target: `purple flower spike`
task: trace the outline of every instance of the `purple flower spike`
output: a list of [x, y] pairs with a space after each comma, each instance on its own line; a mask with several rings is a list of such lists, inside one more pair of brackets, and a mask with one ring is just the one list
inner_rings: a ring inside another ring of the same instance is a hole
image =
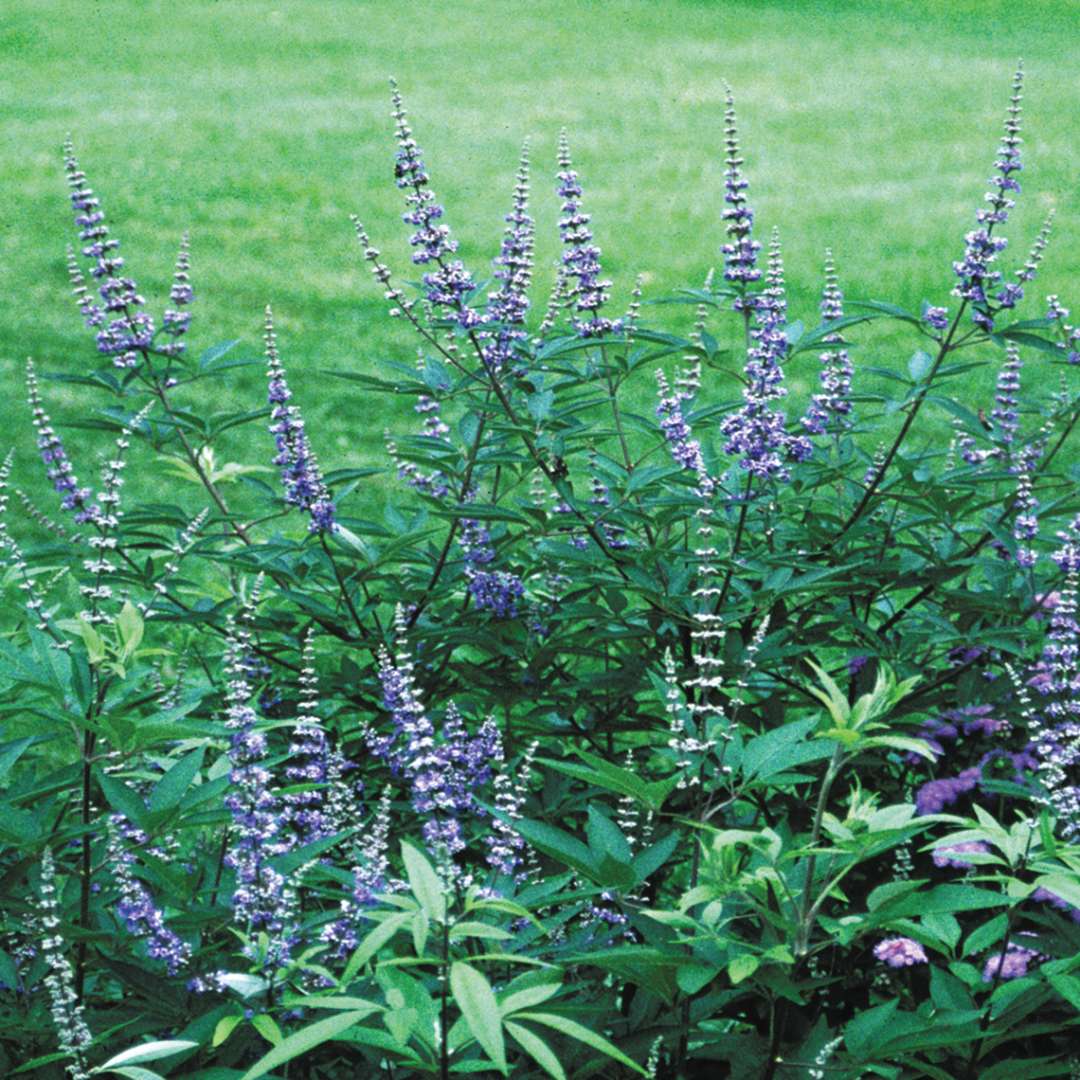
[[309, 532], [317, 535], [335, 530], [335, 508], [322, 477], [317, 461], [308, 441], [303, 420], [297, 407], [288, 403], [292, 395], [278, 354], [271, 308], [267, 307], [264, 333], [267, 360], [268, 394], [272, 423], [269, 430], [274, 434], [277, 452], [272, 462], [280, 468], [286, 503], [306, 512], [310, 515]]
[[432, 191], [422, 153], [413, 136], [397, 85], [391, 82], [398, 148], [395, 165], [395, 178], [398, 187], [407, 192], [406, 201], [408, 208], [402, 219], [417, 230], [410, 237], [414, 264], [425, 266], [435, 265], [433, 269], [423, 275], [427, 300], [437, 309], [441, 309], [467, 330], [477, 325], [482, 317], [467, 306], [468, 297], [475, 291], [475, 283], [462, 262], [452, 257], [459, 247], [443, 220], [444, 208], [438, 204]]
[[129, 933], [145, 942], [147, 953], [151, 958], [164, 961], [168, 974], [173, 975], [191, 959], [191, 947], [166, 926], [162, 911], [155, 905], [149, 892], [132, 872], [137, 859], [130, 847], [146, 845], [148, 839], [145, 833], [131, 825], [123, 815], [113, 814], [108, 817], [108, 855], [110, 871], [120, 893], [117, 905], [117, 912]]
[[525, 595], [524, 585], [520, 578], [506, 571], [493, 571], [485, 568], [495, 559], [495, 551], [489, 531], [479, 522], [474, 519], [461, 519], [460, 543], [465, 556], [465, 575], [468, 582], [468, 589], [478, 609], [490, 611], [497, 619], [515, 618], [518, 612], [517, 604]]
[[478, 332], [485, 364], [494, 371], [500, 370], [513, 358], [515, 346], [529, 337], [523, 326], [529, 303], [527, 293], [532, 279], [534, 223], [528, 212], [529, 188], [529, 170], [528, 143], [523, 148], [516, 180], [512, 210], [505, 218], [507, 225], [499, 254], [494, 261], [495, 269], [494, 276], [502, 285], [489, 295], [484, 321], [498, 326]]
[[[994, 266], [997, 257], [1007, 246], [1007, 240], [992, 235], [995, 226], [1004, 224], [1015, 203], [1014, 194], [1020, 193], [1020, 185], [1015, 176], [1022, 168], [1019, 137], [1023, 78], [1022, 64], [1017, 70], [1003, 136], [995, 165], [998, 174], [990, 179], [990, 189], [984, 197], [990, 208], [979, 210], [976, 215], [979, 227], [967, 234], [964, 257], [953, 264], [954, 272], [959, 280], [952, 293], [973, 305], [973, 320], [980, 329], [991, 333], [995, 310], [1014, 306], [1023, 292], [1019, 284], [1008, 286], [995, 297], [1002, 275]], [[992, 307], [996, 298], [998, 307]]]
[[751, 331], [752, 345], [748, 350], [745, 368], [744, 405], [721, 422], [720, 429], [726, 440], [725, 453], [740, 455], [739, 465], [754, 477], [788, 479], [788, 460], [804, 461], [813, 453], [809, 440], [803, 436], [792, 436], [787, 432], [785, 413], [770, 406], [788, 394], [783, 382], [782, 360], [787, 354], [788, 342], [784, 331], [786, 315], [786, 298], [779, 241], [774, 230], [770, 251], [767, 287], [753, 299], [754, 327]]
[[[843, 348], [844, 339], [841, 333], [835, 331], [824, 338], [825, 343], [834, 347], [820, 355], [822, 370], [820, 376], [822, 392], [814, 396], [806, 415], [801, 422], [810, 434], [823, 434], [831, 425], [840, 426], [846, 424], [852, 408], [850, 398], [853, 370], [848, 351]], [[836, 275], [831, 251], [827, 251], [825, 266], [826, 281], [821, 303], [822, 317], [826, 322], [843, 318], [843, 297]]]
[[97, 522], [101, 517], [101, 508], [96, 504], [91, 502], [92, 492], [90, 488], [80, 488], [72, 466], [60, 437], [53, 428], [49, 417], [42, 405], [35, 369], [32, 361], [28, 361], [26, 372], [28, 399], [32, 412], [32, 422], [37, 434], [37, 443], [48, 477], [56, 493], [61, 496], [61, 508], [66, 511], [73, 511], [77, 522]]
[[559, 229], [565, 249], [562, 258], [565, 279], [568, 284], [567, 298], [573, 302], [574, 310], [580, 318], [573, 319], [574, 328], [579, 337], [599, 337], [621, 330], [621, 321], [604, 318], [598, 313], [608, 298], [611, 281], [601, 278], [600, 250], [593, 242], [593, 235], [589, 228], [590, 216], [581, 209], [582, 188], [572, 165], [566, 131], [562, 130], [559, 141], [559, 165], [557, 194], [562, 201]]
[[[748, 184], [740, 171], [744, 161], [740, 153], [734, 99], [729, 86], [726, 95], [725, 124], [726, 167], [725, 172], [725, 202], [729, 205], [723, 212], [728, 240], [722, 247], [725, 279], [743, 287], [761, 278], [761, 272], [757, 265], [757, 256], [762, 244], [753, 239], [754, 211], [747, 205], [746, 192]], [[736, 301], [736, 306], [741, 309], [742, 301]]]
[[910, 938], [901, 936], [882, 940], [873, 949], [874, 956], [880, 961], [893, 968], [901, 968], [928, 963], [928, 958], [922, 945]]
[[77, 293], [82, 282], [73, 278], [79, 302], [88, 326], [97, 328], [97, 345], [100, 352], [113, 358], [118, 367], [134, 367], [139, 355], [152, 347], [155, 331], [153, 320], [147, 313], [137, 311], [146, 303], [132, 279], [124, 275], [125, 259], [118, 254], [119, 241], [111, 237], [100, 204], [74, 154], [72, 143], [69, 139], [64, 146], [65, 165], [79, 237], [84, 244], [80, 254], [90, 262], [89, 274], [97, 282], [101, 305], [91, 302], [85, 292]]

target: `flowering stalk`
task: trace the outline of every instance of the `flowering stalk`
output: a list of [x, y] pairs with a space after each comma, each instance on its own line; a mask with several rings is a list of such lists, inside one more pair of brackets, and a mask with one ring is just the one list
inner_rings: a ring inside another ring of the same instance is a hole
[[86, 1053], [93, 1040], [85, 1019], [84, 1008], [63, 938], [58, 932], [60, 921], [58, 910], [55, 867], [51, 851], [47, 846], [42, 852], [38, 918], [42, 933], [41, 947], [49, 968], [45, 981], [50, 1001], [50, 1011], [57, 1033], [61, 1052], [70, 1059], [66, 1067], [71, 1080], [89, 1080], [90, 1074]]
[[271, 308], [266, 306], [264, 338], [267, 360], [268, 392], [272, 423], [270, 428], [278, 451], [272, 462], [280, 468], [285, 502], [309, 514], [309, 533], [320, 535], [335, 529], [335, 508], [308, 440], [303, 420], [297, 407], [288, 403], [292, 397], [278, 353]]
[[581, 201], [583, 192], [571, 159], [566, 129], [560, 133], [558, 156], [559, 167], [557, 193], [562, 202], [559, 230], [564, 246], [562, 261], [565, 279], [569, 284], [567, 295], [577, 316], [571, 321], [575, 331], [582, 338], [602, 337], [621, 330], [621, 322], [601, 316], [600, 311], [608, 298], [611, 281], [601, 278], [600, 249], [593, 242], [593, 236], [589, 226], [591, 216], [582, 210]]
[[113, 879], [119, 891], [117, 913], [130, 934], [145, 941], [149, 957], [164, 961], [168, 973], [171, 977], [190, 961], [191, 947], [166, 926], [162, 911], [155, 905], [149, 891], [131, 872], [136, 860], [130, 845], [139, 846], [147, 844], [148, 835], [133, 826], [121, 814], [112, 814], [108, 820], [108, 836], [107, 859]]
[[[847, 350], [843, 348], [844, 338], [840, 332], [834, 332], [823, 338], [826, 345], [834, 346], [820, 355], [822, 370], [820, 376], [822, 391], [814, 396], [802, 424], [810, 434], [823, 434], [831, 424], [838, 428], [847, 423], [851, 410], [850, 394], [853, 369]], [[825, 266], [826, 282], [820, 307], [823, 320], [827, 322], [841, 319], [843, 315], [843, 296], [836, 276], [831, 250], [827, 250]]]
[[783, 385], [782, 363], [789, 347], [785, 333], [786, 307], [782, 259], [778, 237], [775, 231], [770, 246], [769, 269], [766, 289], [753, 300], [754, 327], [749, 331], [752, 342], [747, 351], [742, 407], [724, 419], [719, 428], [726, 439], [725, 452], [740, 456], [739, 464], [751, 478], [785, 480], [789, 475], [788, 460], [805, 461], [813, 451], [807, 438], [787, 433], [785, 413], [771, 406], [788, 394]]

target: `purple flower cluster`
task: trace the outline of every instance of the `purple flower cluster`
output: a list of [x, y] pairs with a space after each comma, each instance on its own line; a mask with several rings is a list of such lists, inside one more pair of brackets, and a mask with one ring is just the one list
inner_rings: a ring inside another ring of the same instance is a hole
[[[819, 435], [825, 433], [830, 424], [843, 425], [851, 412], [850, 392], [853, 370], [848, 351], [841, 347], [845, 340], [840, 332], [833, 332], [824, 338], [825, 343], [835, 347], [819, 355], [822, 368], [820, 376], [822, 392], [813, 396], [810, 406], [802, 422], [808, 432]], [[827, 250], [825, 266], [826, 281], [820, 307], [823, 320], [827, 322], [843, 318], [843, 295], [839, 287], [831, 252]]]
[[754, 326], [750, 333], [753, 343], [747, 353], [743, 407], [725, 418], [719, 427], [726, 440], [725, 453], [740, 455], [739, 465], [752, 476], [784, 480], [789, 476], [788, 460], [805, 461], [813, 451], [807, 437], [788, 434], [784, 411], [772, 409], [772, 404], [786, 396], [781, 363], [789, 348], [785, 333], [786, 299], [779, 242], [775, 233], [770, 248], [767, 288], [753, 299]]
[[600, 250], [593, 242], [592, 232], [589, 228], [590, 216], [581, 209], [582, 188], [572, 165], [565, 129], [559, 136], [559, 165], [557, 194], [562, 201], [562, 215], [559, 221], [559, 230], [564, 246], [562, 261], [564, 277], [568, 284], [567, 298], [573, 301], [575, 313], [585, 318], [574, 318], [573, 325], [579, 337], [599, 337], [621, 330], [621, 321], [602, 317], [599, 313], [608, 296], [611, 281], [601, 278]]
[[119, 896], [116, 909], [128, 932], [144, 941], [149, 957], [164, 961], [169, 975], [175, 975], [191, 958], [191, 947], [166, 926], [162, 911], [155, 905], [149, 891], [132, 873], [136, 860], [132, 846], [144, 846], [149, 839], [145, 833], [131, 825], [123, 815], [113, 814], [108, 818], [109, 832], [108, 859], [110, 872], [119, 890]]
[[132, 278], [123, 275], [125, 260], [118, 253], [119, 241], [110, 237], [100, 202], [88, 184], [85, 174], [79, 167], [71, 142], [65, 143], [65, 165], [79, 237], [85, 244], [80, 253], [91, 262], [90, 274], [99, 284], [100, 303], [92, 299], [73, 260], [69, 260], [77, 300], [88, 327], [98, 328], [97, 341], [99, 351], [114, 358], [114, 363], [120, 367], [135, 367], [139, 352], [147, 350], [152, 344], [155, 330], [152, 317], [136, 310], [146, 303]]
[[1080, 909], [1074, 906], [1056, 893], [1043, 887], [1038, 887], [1032, 894], [1032, 899], [1038, 902], [1046, 903], [1050, 906], [1068, 916], [1073, 922], [1080, 923]]
[[337, 959], [343, 959], [358, 946], [360, 938], [359, 930], [364, 912], [377, 902], [377, 894], [396, 891], [399, 883], [390, 879], [390, 866], [387, 852], [391, 822], [391, 794], [388, 786], [384, 791], [373, 818], [361, 835], [356, 851], [352, 873], [352, 888], [349, 897], [341, 903], [340, 917], [323, 928], [319, 939], [329, 946], [331, 955]]
[[490, 611], [496, 618], [507, 619], [516, 617], [519, 603], [524, 596], [525, 588], [521, 579], [513, 573], [486, 569], [496, 556], [489, 531], [478, 520], [464, 517], [461, 521], [460, 542], [464, 554], [465, 572], [469, 592], [478, 609]]
[[305, 845], [336, 834], [344, 828], [352, 814], [352, 806], [362, 793], [360, 782], [350, 785], [344, 777], [356, 766], [331, 746], [318, 713], [319, 705], [318, 682], [314, 667], [313, 645], [309, 634], [304, 641], [300, 678], [300, 695], [296, 723], [293, 729], [285, 775], [290, 784], [308, 788], [284, 795], [299, 845]]
[[1044, 958], [1040, 952], [1011, 942], [1004, 951], [993, 954], [985, 963], [982, 978], [984, 982], [1006, 981], [1026, 976], [1032, 964]]
[[927, 306], [923, 314], [923, 320], [927, 326], [939, 331], [946, 329], [949, 324], [949, 313], [947, 308], [938, 306]]
[[275, 438], [277, 453], [272, 462], [281, 469], [281, 480], [285, 490], [285, 502], [309, 513], [309, 533], [320, 534], [333, 531], [335, 527], [335, 508], [322, 477], [317, 461], [308, 441], [303, 420], [297, 407], [288, 403], [292, 395], [278, 353], [271, 309], [266, 307], [265, 335], [267, 361], [268, 393], [272, 423], [269, 429]]
[[[744, 161], [740, 153], [733, 95], [729, 87], [726, 95], [725, 128], [726, 167], [725, 172], [725, 201], [728, 205], [723, 214], [728, 240], [722, 247], [725, 279], [744, 289], [747, 284], [760, 279], [761, 272], [757, 265], [757, 256], [762, 244], [753, 239], [754, 212], [747, 203], [746, 192], [748, 184], [740, 169]], [[736, 309], [742, 309], [742, 299], [736, 301]]]
[[700, 442], [692, 437], [692, 429], [685, 415], [684, 405], [691, 400], [691, 393], [682, 387], [671, 388], [662, 369], [656, 371], [660, 400], [656, 410], [662, 433], [667, 441], [670, 453], [677, 464], [695, 474], [702, 497], [707, 498], [715, 488], [715, 482], [709, 475], [702, 452]]
[[880, 961], [893, 968], [901, 968], [928, 963], [928, 959], [924, 947], [919, 943], [908, 937], [899, 936], [880, 941], [873, 949], [874, 956]]
[[61, 439], [52, 426], [50, 418], [43, 408], [36, 375], [32, 361], [28, 361], [26, 370], [28, 401], [32, 411], [32, 422], [37, 435], [37, 443], [48, 477], [56, 493], [61, 496], [61, 508], [66, 511], [73, 511], [77, 523], [96, 521], [101, 517], [101, 508], [92, 502], [92, 489], [79, 487], [78, 481]]
[[611, 499], [608, 487], [598, 475], [595, 454], [591, 455], [590, 487], [590, 497], [587, 504], [597, 509], [596, 525], [602, 534], [608, 547], [613, 550], [625, 550], [631, 545], [622, 526], [612, 524], [604, 519], [603, 512], [611, 507]]
[[485, 327], [478, 334], [484, 363], [491, 371], [499, 371], [513, 359], [516, 346], [528, 338], [524, 324], [529, 305], [528, 292], [532, 277], [534, 230], [533, 218], [528, 214], [529, 184], [528, 145], [523, 149], [515, 186], [512, 210], [504, 217], [507, 224], [499, 254], [494, 261], [495, 268], [494, 277], [502, 283], [498, 289], [490, 293], [484, 317]]
[[395, 84], [392, 91], [398, 148], [394, 172], [398, 188], [406, 192], [407, 211], [403, 216], [404, 221], [416, 229], [409, 239], [414, 251], [412, 257], [414, 264], [435, 267], [422, 276], [426, 297], [436, 310], [442, 310], [465, 329], [471, 329], [481, 321], [481, 315], [468, 306], [468, 300], [476, 287], [471, 275], [460, 260], [451, 258], [458, 247], [443, 219], [444, 209], [436, 200], [421, 152], [409, 125], [400, 94]]
[[[283, 875], [271, 866], [269, 861], [291, 849], [293, 841], [287, 827], [289, 815], [273, 786], [273, 777], [268, 765], [269, 749], [265, 733], [259, 730], [255, 712], [249, 703], [253, 690], [248, 680], [244, 660], [250, 651], [250, 634], [245, 626], [233, 624], [224, 660], [228, 676], [226, 726], [229, 732], [230, 788], [224, 802], [232, 817], [232, 830], [225, 862], [237, 875], [232, 904], [237, 917], [252, 931], [265, 931], [278, 945], [277, 962], [288, 955], [289, 944], [281, 936], [290, 917]], [[247, 609], [253, 608], [257, 593]]]
[[[379, 676], [383, 691], [383, 704], [392, 717], [393, 729], [387, 736], [371, 736], [370, 745], [374, 754], [386, 760], [394, 773], [407, 779], [413, 808], [425, 821], [421, 832], [432, 853], [452, 856], [465, 847], [462, 817], [478, 816], [482, 813], [472, 793], [491, 779], [491, 761], [496, 757], [500, 734], [493, 720], [484, 721], [476, 735], [470, 735], [457, 709], [452, 703], [448, 706], [440, 735], [425, 711], [416, 683], [412, 658], [402, 644], [394, 658], [384, 649], [379, 656]], [[400, 643], [404, 641], [404, 612], [399, 608], [396, 625]]]
[[1022, 169], [1020, 154], [1020, 119], [1023, 77], [1023, 69], [1021, 65], [1015, 74], [1012, 97], [1005, 124], [1005, 131], [995, 163], [997, 173], [990, 181], [991, 189], [985, 197], [990, 209], [979, 210], [976, 215], [980, 227], [967, 234], [964, 256], [952, 265], [959, 282], [952, 292], [973, 305], [973, 320], [978, 327], [988, 332], [993, 330], [995, 310], [1014, 307], [1024, 293], [1020, 283], [1007, 283], [994, 295], [1003, 275], [993, 267], [997, 257], [1007, 246], [1007, 240], [992, 235], [995, 226], [1006, 222], [1015, 201], [1011, 193], [1020, 193], [1020, 185], [1014, 174]]

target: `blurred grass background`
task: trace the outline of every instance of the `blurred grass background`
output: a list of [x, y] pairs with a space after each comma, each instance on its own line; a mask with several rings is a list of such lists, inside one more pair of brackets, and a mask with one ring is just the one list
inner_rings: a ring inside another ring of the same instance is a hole
[[[814, 326], [823, 249], [833, 247], [845, 291], [852, 297], [948, 303], [951, 271], [986, 187], [1017, 56], [1027, 64], [1024, 194], [1010, 226], [1006, 270], [1019, 263], [1048, 208], [1058, 207], [1057, 231], [1027, 314], [1040, 314], [1047, 291], [1080, 309], [1080, 146], [1076, 131], [1080, 13], [1074, 0], [923, 0], [814, 3], [809, 0], [434, 2], [397, 3], [354, 0], [188, 0], [176, 2], [7, 0], [0, 15], [0, 180], [5, 200], [0, 226], [0, 412], [7, 439], [18, 442], [18, 482], [38, 485], [20, 369], [29, 355], [46, 371], [78, 371], [99, 361], [68, 294], [63, 251], [72, 234], [59, 148], [69, 132], [152, 312], [161, 310], [180, 233], [191, 229], [196, 303], [190, 349], [237, 337], [257, 356], [262, 307], [274, 303], [285, 364], [326, 467], [382, 461], [382, 428], [411, 429], [412, 422], [351, 385], [319, 374], [329, 368], [375, 371], [383, 358], [412, 359], [414, 345], [386, 308], [361, 259], [347, 216], [356, 211], [398, 274], [411, 277], [400, 200], [391, 175], [394, 146], [386, 77], [396, 75], [462, 255], [481, 277], [497, 247], [521, 140], [532, 137], [539, 259], [533, 303], [543, 308], [557, 255], [554, 155], [558, 129], [566, 125], [618, 309], [641, 271], [649, 298], [701, 280], [722, 243], [723, 79], [736, 90], [751, 198], [763, 237], [777, 224], [785, 242], [792, 314]], [[252, 367], [190, 400], [197, 409], [263, 402], [262, 371]], [[914, 345], [877, 331], [857, 357], [863, 363], [902, 364]], [[47, 383], [49, 405], [60, 422], [108, 402]], [[270, 445], [249, 428], [226, 448], [226, 457], [252, 462], [266, 459]], [[805, 354], [788, 374], [797, 408], [817, 377], [814, 356]], [[667, 306], [653, 313], [662, 324], [687, 328], [691, 311]], [[66, 437], [76, 460], [96, 438], [75, 430]], [[654, 390], [649, 376], [638, 391], [643, 408]]]

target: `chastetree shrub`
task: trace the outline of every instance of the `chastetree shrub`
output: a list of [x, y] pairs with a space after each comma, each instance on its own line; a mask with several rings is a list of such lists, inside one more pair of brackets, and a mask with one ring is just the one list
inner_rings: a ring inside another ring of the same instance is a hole
[[[417, 426], [387, 436], [388, 468], [327, 469], [287, 380], [288, 347], [266, 311], [267, 400], [239, 413], [200, 410], [198, 387], [252, 361], [228, 344], [189, 351], [194, 293], [185, 238], [166, 307], [152, 316], [70, 146], [65, 154], [78, 239], [67, 260], [76, 301], [95, 340], [99, 365], [49, 376], [107, 397], [72, 430], [107, 440], [99, 483], [86, 483], [90, 448], [52, 426], [40, 377], [28, 368], [29, 415], [52, 493], [14, 488], [14, 450], [0, 472], [5, 618], [0, 639], [0, 893], [0, 1058], [5, 1076], [206, 1080], [375, 1076], [978, 1078], [1076, 1076], [1080, 996], [1080, 624], [1080, 511], [1071, 438], [1080, 408], [1070, 369], [1080, 360], [1080, 334], [1056, 296], [1022, 314], [1050, 237], [1050, 221], [1010, 267], [1005, 239], [1021, 166], [1019, 71], [988, 193], [953, 254], [951, 295], [934, 292], [920, 311], [845, 296], [842, 271], [825, 252], [820, 316], [790, 316], [779, 231], [762, 242], [728, 94], [722, 259], [706, 281], [644, 311], [640, 287], [626, 313], [615, 312], [565, 134], [557, 156], [562, 256], [549, 298], [532, 308], [533, 235], [526, 150], [489, 276], [465, 266], [395, 87], [395, 169], [417, 282], [399, 280], [357, 220], [359, 244], [391, 311], [417, 333], [418, 361], [334, 372], [372, 395], [413, 402]], [[886, 319], [911, 337], [910, 359], [875, 354], [859, 331]], [[801, 415], [783, 406], [792, 365], [818, 369], [817, 388]], [[128, 462], [144, 476], [164, 478], [155, 501], [122, 498]], [[971, 374], [989, 367], [997, 383], [992, 401], [970, 394]], [[394, 488], [383, 516], [374, 513], [376, 483]], [[15, 494], [28, 514], [9, 525]]]

